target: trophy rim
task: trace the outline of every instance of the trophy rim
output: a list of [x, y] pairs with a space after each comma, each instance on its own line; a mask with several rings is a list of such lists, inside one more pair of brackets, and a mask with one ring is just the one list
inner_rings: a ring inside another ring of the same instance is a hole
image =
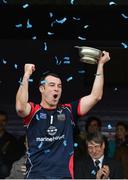
[[82, 49], [90, 49], [96, 51], [103, 52], [101, 50], [93, 47], [87, 46], [75, 46], [75, 48]]

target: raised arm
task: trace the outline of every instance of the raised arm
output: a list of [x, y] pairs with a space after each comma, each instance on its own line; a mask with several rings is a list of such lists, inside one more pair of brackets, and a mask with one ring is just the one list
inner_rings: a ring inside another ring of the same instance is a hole
[[110, 60], [109, 53], [105, 51], [103, 51], [103, 55], [100, 58], [98, 62], [97, 71], [95, 75], [95, 79], [93, 85], [92, 90], [90, 94], [81, 98], [80, 105], [80, 111], [81, 115], [85, 115], [99, 100], [101, 100], [103, 93], [104, 77], [104, 64], [108, 61]]
[[30, 77], [35, 70], [35, 65], [33, 64], [25, 64], [24, 69], [24, 75], [21, 83], [17, 93], [16, 96], [16, 109], [17, 113], [20, 117], [24, 117], [27, 116], [30, 112], [31, 111], [31, 107], [29, 103], [28, 102], [28, 81]]

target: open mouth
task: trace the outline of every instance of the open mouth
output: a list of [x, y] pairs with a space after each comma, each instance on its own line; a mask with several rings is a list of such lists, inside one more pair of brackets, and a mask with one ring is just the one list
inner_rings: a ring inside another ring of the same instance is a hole
[[56, 99], [58, 96], [56, 93], [55, 95], [52, 96]]

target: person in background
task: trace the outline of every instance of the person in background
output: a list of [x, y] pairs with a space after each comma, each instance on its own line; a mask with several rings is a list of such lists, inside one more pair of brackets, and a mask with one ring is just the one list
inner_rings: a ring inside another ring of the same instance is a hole
[[6, 131], [5, 127], [7, 123], [8, 119], [8, 116], [6, 112], [1, 110], [0, 111], [0, 177], [1, 179], [7, 177], [9, 175], [12, 165], [12, 163], [18, 159], [20, 155], [19, 154], [18, 142], [17, 141], [15, 137]]
[[41, 94], [41, 99], [38, 105], [34, 103], [29, 101], [29, 94], [28, 90], [29, 84], [28, 84], [30, 76], [32, 75], [35, 70], [35, 64], [25, 64], [24, 69], [24, 74], [23, 79], [16, 95], [16, 110], [18, 115], [24, 119], [24, 124], [26, 128], [26, 131], [28, 143], [28, 150], [27, 169], [26, 178], [31, 179], [53, 179], [74, 178], [73, 171], [74, 144], [73, 141], [73, 127], [76, 122], [79, 116], [83, 116], [102, 98], [104, 81], [104, 64], [110, 60], [109, 53], [103, 50], [103, 53], [99, 60], [97, 64], [97, 71], [95, 75], [96, 76], [94, 82], [91, 93], [85, 96], [80, 99], [70, 103], [66, 104], [60, 104], [59, 101], [61, 97], [62, 91], [62, 82], [59, 76], [53, 73], [47, 73], [41, 78], [39, 86], [39, 90]]
[[88, 156], [84, 158], [82, 157], [81, 156], [81, 160], [77, 161], [75, 165], [75, 179], [122, 179], [124, 178], [121, 164], [117, 161], [115, 159], [111, 159], [105, 156], [104, 152], [105, 148], [105, 142], [103, 134], [101, 132], [97, 131], [97, 132], [87, 134], [86, 143], [88, 152]]
[[127, 179], [128, 179], [128, 126], [125, 122], [121, 121], [117, 123], [116, 126], [116, 135], [115, 133], [116, 139], [116, 144], [115, 155], [115, 159], [119, 160], [122, 164], [124, 172], [124, 178]]
[[89, 116], [86, 121], [85, 128], [87, 135], [89, 133], [93, 133], [97, 131], [100, 131], [101, 133], [102, 124], [101, 120], [99, 120], [101, 119], [95, 116]]
[[24, 139], [24, 145], [25, 149], [24, 153], [21, 158], [17, 161], [14, 162], [11, 169], [10, 174], [6, 179], [24, 179], [26, 172], [26, 167], [27, 153], [28, 146], [27, 142], [27, 138], [24, 136], [21, 138]]
[[122, 121], [119, 121], [116, 125], [116, 129], [115, 136], [116, 146], [117, 148], [121, 146], [122, 145], [128, 145], [128, 128], [127, 124]]

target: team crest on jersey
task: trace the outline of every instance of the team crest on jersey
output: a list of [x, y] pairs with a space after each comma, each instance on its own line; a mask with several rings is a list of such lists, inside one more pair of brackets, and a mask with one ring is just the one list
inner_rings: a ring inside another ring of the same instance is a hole
[[45, 113], [40, 113], [39, 117], [40, 115], [40, 119], [47, 119], [47, 114]]
[[61, 121], [65, 121], [66, 117], [65, 118], [65, 114], [58, 114], [57, 117], [58, 120]]
[[48, 130], [47, 128], [47, 133], [52, 136], [56, 134], [57, 132], [57, 128], [54, 126], [49, 126]]

